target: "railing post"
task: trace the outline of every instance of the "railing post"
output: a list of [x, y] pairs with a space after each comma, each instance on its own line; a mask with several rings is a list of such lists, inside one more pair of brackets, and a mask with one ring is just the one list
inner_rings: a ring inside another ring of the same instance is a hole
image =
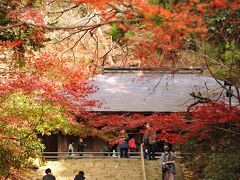
[[143, 145], [142, 143], [141, 146], [141, 161], [143, 176], [143, 180], [147, 180], [146, 175], [146, 171], [144, 159]]

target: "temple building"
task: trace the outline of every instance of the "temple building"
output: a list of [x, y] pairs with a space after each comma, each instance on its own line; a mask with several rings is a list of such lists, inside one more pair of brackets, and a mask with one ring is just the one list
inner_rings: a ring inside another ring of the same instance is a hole
[[[186, 112], [189, 105], [193, 104], [196, 100], [191, 96], [192, 92], [196, 94], [201, 93], [202, 96], [207, 97], [213, 100], [220, 100], [228, 102], [228, 98], [221, 85], [212, 77], [203, 74], [203, 69], [199, 68], [188, 68], [166, 69], [162, 70], [150, 68], [129, 67], [125, 68], [113, 67], [103, 69], [102, 73], [94, 77], [94, 84], [100, 89], [86, 98], [89, 100], [98, 100], [104, 104], [100, 107], [94, 107], [88, 110], [106, 114], [138, 113], [147, 114], [156, 112], [161, 113], [182, 112]], [[78, 137], [65, 136], [60, 134], [47, 137], [45, 151], [56, 152], [66, 152], [70, 139], [73, 139], [77, 141]], [[85, 151], [92, 152], [97, 152], [102, 151], [106, 143], [104, 140], [96, 137], [88, 137], [83, 140], [87, 145]], [[136, 140], [141, 142], [141, 137], [135, 135]], [[234, 104], [234, 100], [230, 101]]]

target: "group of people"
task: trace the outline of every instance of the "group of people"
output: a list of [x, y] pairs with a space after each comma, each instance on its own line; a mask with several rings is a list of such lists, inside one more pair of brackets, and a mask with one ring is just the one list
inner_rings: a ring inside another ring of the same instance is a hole
[[[84, 148], [86, 147], [86, 144], [84, 143], [82, 138], [79, 138], [79, 140], [77, 146], [77, 152], [79, 152], [79, 156], [83, 156], [83, 153], [81, 152], [84, 152]], [[73, 146], [74, 142], [75, 141], [71, 141], [68, 147], [68, 150], [69, 156], [73, 156], [74, 154], [74, 144]]]
[[128, 134], [124, 131], [126, 130], [122, 130], [121, 133], [121, 138], [119, 144], [120, 154], [120, 158], [126, 157], [124, 158], [129, 158], [129, 152], [128, 154], [129, 150], [131, 152], [136, 152], [137, 150], [137, 146], [134, 138], [132, 137], [130, 140]]
[[[163, 180], [174, 180], [174, 176], [176, 172], [175, 169], [174, 160], [174, 156], [172, 152], [170, 152], [170, 149], [168, 145], [164, 145], [164, 151], [161, 156], [160, 159], [161, 164], [162, 168]], [[144, 158], [147, 159], [151, 160], [155, 160], [155, 153], [157, 148], [156, 133], [155, 131], [152, 131], [148, 123], [146, 125], [146, 130], [144, 134], [142, 144], [143, 142], [144, 148]], [[136, 152], [137, 150], [137, 146], [134, 138], [129, 139], [129, 135], [123, 130], [121, 132], [121, 138], [118, 145], [113, 147], [113, 152], [116, 152], [118, 147], [120, 151], [120, 158], [129, 158], [129, 152]], [[77, 148], [78, 151], [80, 156], [84, 155], [80, 152], [83, 152], [86, 145], [86, 144], [83, 143], [83, 139], [79, 137], [79, 140]], [[73, 145], [73, 141], [69, 144], [68, 149], [69, 155], [72, 155], [74, 151]], [[83, 171], [78, 172], [81, 174], [82, 172]], [[76, 177], [74, 180], [78, 180]]]
[[[155, 131], [151, 131], [150, 128], [149, 124], [147, 122], [146, 126], [146, 130], [144, 134], [142, 143], [144, 146], [144, 158], [147, 159], [151, 160], [155, 160], [155, 153], [158, 148], [157, 146], [158, 146], [156, 139], [156, 133]], [[134, 138], [129, 139], [129, 137], [125, 130], [122, 130], [121, 133], [121, 137], [119, 145], [120, 152], [120, 156], [121, 158], [123, 157], [127, 158], [129, 157], [129, 153], [127, 152], [136, 152], [137, 150], [137, 146], [136, 142]]]
[[[163, 173], [162, 179], [165, 180], [174, 180], [174, 175], [176, 174], [174, 160], [174, 155], [170, 150], [169, 146], [165, 145], [164, 147], [164, 151], [161, 156], [160, 159], [161, 164], [162, 168], [162, 175]], [[43, 175], [43, 180], [56, 180], [56, 178], [52, 173], [50, 168], [49, 168], [45, 170], [46, 175], [44, 177]], [[79, 171], [79, 173], [75, 176], [74, 180], [85, 180], [84, 173], [83, 171]]]
[[[174, 180], [174, 176], [176, 173], [174, 161], [174, 154], [170, 151], [170, 147], [168, 145], [164, 145], [163, 152], [161, 155], [160, 160], [160, 161], [162, 168], [162, 179], [165, 180]], [[155, 152], [157, 148], [156, 133], [156, 131], [152, 131], [148, 122], [146, 125], [146, 131], [143, 138], [144, 150], [144, 157], [147, 159], [151, 160], [155, 160]]]
[[[162, 179], [165, 180], [174, 180], [174, 176], [176, 173], [174, 161], [174, 155], [170, 150], [169, 146], [168, 145], [164, 145], [163, 151], [165, 151], [161, 154], [160, 161], [162, 168], [162, 175], [163, 173]], [[144, 157], [147, 159], [151, 160], [155, 160], [155, 153], [157, 148], [156, 133], [156, 132], [151, 130], [150, 126], [147, 122], [146, 126], [146, 130], [143, 137], [144, 153]], [[136, 146], [135, 139], [133, 138], [129, 140], [128, 141], [129, 137], [124, 130], [121, 132], [122, 136], [122, 140], [120, 144], [120, 157], [124, 157], [128, 158], [129, 156], [128, 154], [129, 148], [130, 150], [135, 149], [136, 151]], [[132, 147], [134, 147], [135, 148], [130, 148]]]
[[[48, 167], [45, 171], [46, 174], [47, 175], [43, 176], [42, 180], [56, 180], [56, 178], [52, 173], [51, 169], [49, 168]], [[83, 171], [79, 171], [79, 173], [75, 176], [74, 180], [85, 180], [84, 172]]]

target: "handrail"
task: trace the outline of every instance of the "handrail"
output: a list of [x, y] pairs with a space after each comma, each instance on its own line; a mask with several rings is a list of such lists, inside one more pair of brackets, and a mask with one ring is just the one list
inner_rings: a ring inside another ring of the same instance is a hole
[[[68, 153], [77, 154], [121, 154], [118, 152], [88, 152], [84, 151], [86, 152], [42, 152], [42, 154], [70, 154]], [[129, 152], [129, 154], [140, 154], [140, 152]]]
[[142, 143], [141, 146], [140, 151], [141, 149], [140, 153], [141, 151], [141, 162], [143, 175], [143, 179], [146, 180], [147, 180], [146, 175], [146, 171], [144, 158], [143, 145]]
[[[47, 159], [48, 158], [52, 159], [63, 158], [114, 158], [119, 157], [120, 153], [118, 152], [42, 152], [43, 157]], [[140, 151], [141, 152], [129, 152], [130, 158], [139, 158], [144, 160], [143, 149], [142, 150], [141, 148], [143, 148], [141, 144], [141, 146]], [[177, 157], [175, 158], [182, 158], [181, 155], [188, 154], [190, 153], [182, 153], [176, 152], [174, 153]], [[156, 152], [155, 155], [156, 155], [156, 159], [159, 159], [162, 153], [163, 152]], [[79, 155], [81, 154], [82, 156]], [[114, 156], [115, 155], [117, 156]], [[132, 155], [134, 156], [131, 156]]]
[[[104, 151], [100, 152], [90, 152], [86, 151], [82, 152], [70, 152], [64, 151], [66, 152], [42, 152], [42, 154], [70, 154], [68, 153], [75, 154], [109, 154], [107, 155], [116, 154], [120, 154], [120, 152], [114, 152], [110, 151], [112, 152], [108, 151], [110, 152], [105, 151], [103, 152]], [[176, 155], [183, 155], [192, 154], [192, 153], [172, 152]], [[128, 154], [137, 154], [141, 155], [141, 152], [128, 152]], [[155, 152], [155, 155], [160, 155], [164, 152]]]
[[[120, 153], [118, 152], [42, 152], [43, 157], [47, 159], [67, 158], [76, 158], [74, 159], [83, 158], [115, 158], [119, 157]], [[130, 158], [140, 158], [140, 152], [129, 152]], [[115, 155], [117, 156], [112, 156]], [[81, 153], [81, 157], [80, 155]], [[131, 156], [132, 155], [134, 156]]]

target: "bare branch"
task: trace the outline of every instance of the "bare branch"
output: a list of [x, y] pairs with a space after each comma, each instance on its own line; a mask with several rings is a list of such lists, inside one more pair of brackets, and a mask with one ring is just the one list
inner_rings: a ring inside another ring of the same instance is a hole
[[0, 24], [0, 30], [4, 30], [11, 29], [17, 27], [19, 27], [26, 24], [24, 22], [20, 22], [12, 25], [5, 26], [1, 26]]
[[87, 34], [88, 30], [86, 31], [85, 31], [81, 37], [76, 41], [72, 47], [64, 52], [62, 53], [64, 54], [68, 52], [69, 51], [73, 50], [76, 45], [80, 42], [83, 37]]
[[67, 9], [61, 11], [53, 12], [48, 12], [48, 14], [62, 14], [60, 15], [64, 14], [64, 13], [76, 8], [80, 6], [78, 5], [74, 5], [76, 6], [73, 6]]
[[205, 63], [207, 68], [211, 75], [220, 86], [230, 94], [236, 98], [240, 103], [240, 96], [237, 94], [232, 93], [234, 92], [229, 91], [229, 90], [228, 88], [224, 86], [224, 84], [219, 81], [221, 80], [218, 80], [212, 71], [206, 59], [213, 60], [215, 61], [215, 59], [213, 59], [206, 55], [201, 53], [199, 53], [189, 50], [190, 51], [195, 53], [203, 57], [204, 57]]
[[101, 23], [92, 24], [88, 25], [78, 25], [62, 26], [51, 26], [42, 24], [38, 24], [27, 22], [23, 22], [17, 23], [13, 25], [4, 26], [0, 26], [0, 30], [5, 30], [10, 29], [24, 25], [26, 26], [35, 27], [40, 27], [45, 29], [54, 30], [67, 30], [74, 29], [85, 28], [89, 30], [89, 29], [93, 28], [97, 28], [104, 25], [118, 23], [130, 22], [134, 20], [114, 20], [112, 21], [108, 21]]
[[221, 130], [232, 133], [233, 134], [235, 134], [240, 135], [240, 133], [233, 131], [232, 130], [219, 127], [213, 127], [216, 129]]

